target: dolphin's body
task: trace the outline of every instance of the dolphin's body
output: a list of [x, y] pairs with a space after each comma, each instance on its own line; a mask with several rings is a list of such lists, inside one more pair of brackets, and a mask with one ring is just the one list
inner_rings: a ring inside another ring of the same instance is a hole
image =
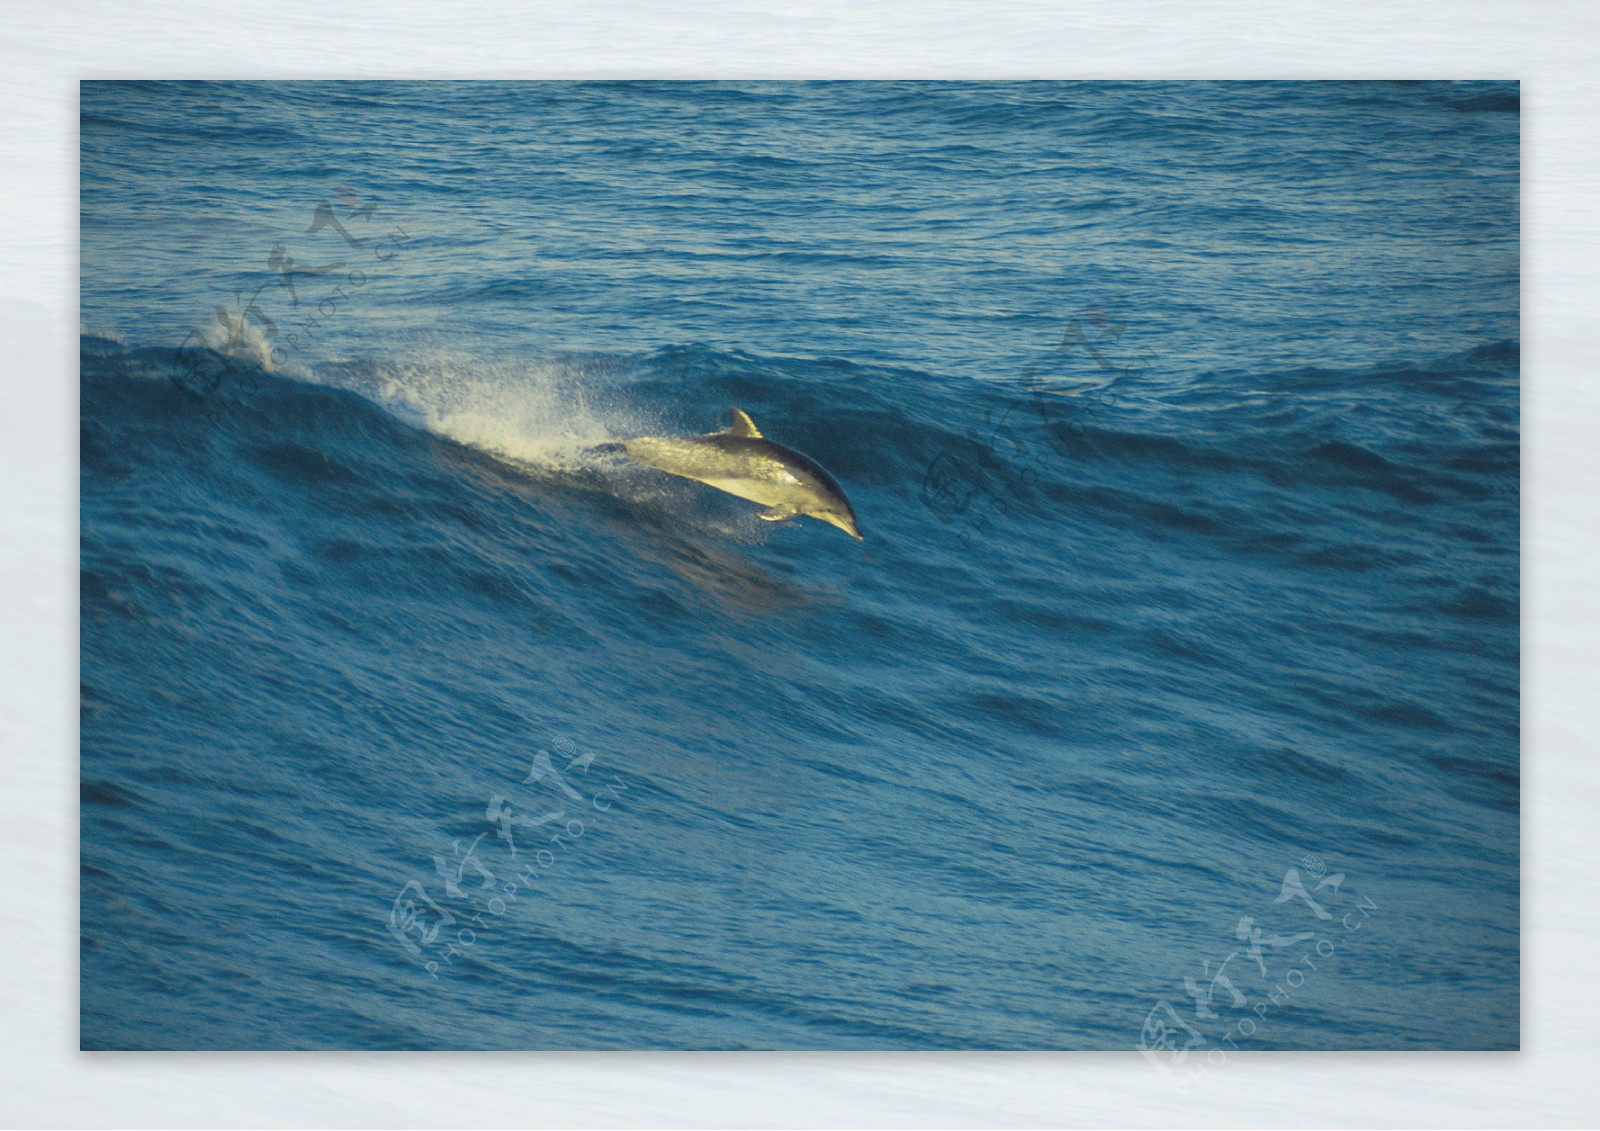
[[805, 514], [837, 527], [859, 540], [863, 539], [850, 503], [833, 477], [809, 457], [765, 439], [745, 412], [734, 406], [731, 430], [692, 438], [645, 437], [599, 446], [603, 451], [621, 451], [633, 459], [667, 473], [700, 482], [768, 507], [758, 517], [778, 523]]

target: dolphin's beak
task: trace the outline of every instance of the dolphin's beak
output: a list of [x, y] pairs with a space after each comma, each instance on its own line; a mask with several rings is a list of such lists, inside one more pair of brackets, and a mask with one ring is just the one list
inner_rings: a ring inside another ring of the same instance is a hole
[[826, 522], [837, 527], [856, 539], [864, 541], [864, 536], [853, 519], [843, 516], [825, 515], [820, 517]]

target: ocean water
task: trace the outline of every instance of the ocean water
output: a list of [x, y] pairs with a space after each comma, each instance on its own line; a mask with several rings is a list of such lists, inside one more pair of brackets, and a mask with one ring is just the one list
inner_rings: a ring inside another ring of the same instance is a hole
[[[1515, 1048], [1519, 1042], [1518, 91], [1514, 83], [877, 83], [85, 83], [81, 89], [81, 1043], [91, 1049], [1132, 1049], [1181, 1074], [1243, 1049]], [[811, 520], [761, 523], [752, 504], [592, 452], [607, 440], [725, 429], [731, 404], [832, 472], [855, 504], [865, 542]]]

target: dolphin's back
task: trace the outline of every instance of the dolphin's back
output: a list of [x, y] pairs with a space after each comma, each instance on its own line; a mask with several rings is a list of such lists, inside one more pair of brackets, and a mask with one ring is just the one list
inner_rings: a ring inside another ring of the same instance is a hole
[[706, 444], [738, 460], [747, 462], [754, 467], [768, 462], [800, 478], [808, 477], [839, 497], [843, 497], [842, 488], [826, 470], [806, 455], [763, 438], [753, 439], [735, 436], [729, 433], [719, 433], [699, 438], [694, 442]]

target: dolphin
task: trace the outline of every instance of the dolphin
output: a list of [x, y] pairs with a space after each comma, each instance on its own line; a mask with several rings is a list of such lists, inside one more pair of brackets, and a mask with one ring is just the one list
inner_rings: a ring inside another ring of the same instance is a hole
[[665, 473], [694, 480], [768, 507], [757, 516], [766, 521], [783, 522], [804, 514], [835, 526], [858, 540], [864, 540], [852, 508], [837, 481], [811, 458], [766, 439], [746, 413], [732, 406], [732, 427], [727, 431], [689, 438], [645, 437], [599, 445], [597, 451], [618, 452]]

